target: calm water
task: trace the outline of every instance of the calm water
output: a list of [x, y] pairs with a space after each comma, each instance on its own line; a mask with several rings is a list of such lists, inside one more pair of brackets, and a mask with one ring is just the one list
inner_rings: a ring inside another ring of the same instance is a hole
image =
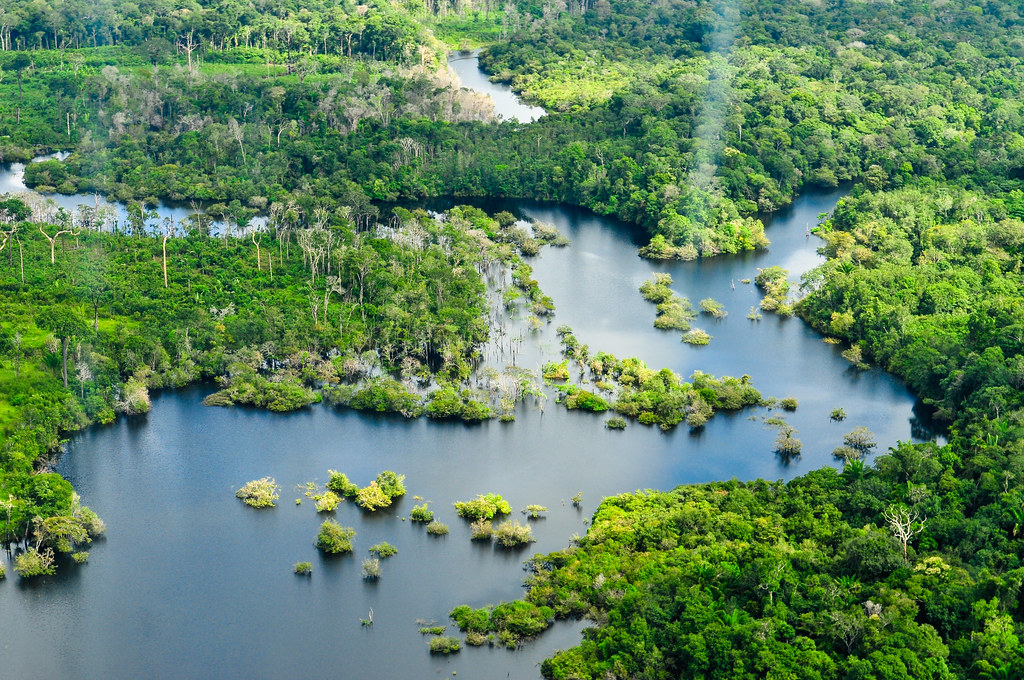
[[499, 117], [505, 119], [514, 119], [522, 123], [529, 123], [545, 115], [545, 110], [540, 107], [523, 104], [508, 85], [490, 82], [488, 75], [479, 68], [478, 61], [479, 49], [469, 53], [453, 52], [448, 57], [448, 67], [459, 76], [463, 87], [489, 94], [495, 102], [495, 110]]
[[[877, 434], [881, 449], [912, 436], [914, 398], [900, 382], [876, 370], [856, 372], [799, 319], [748, 321], [745, 312], [760, 299], [752, 285], [740, 283], [762, 267], [779, 264], [798, 274], [817, 263], [817, 239], [804, 234], [841, 194], [806, 195], [769, 223], [770, 252], [691, 263], [657, 264], [637, 258], [631, 228], [585, 211], [527, 202], [492, 204], [555, 224], [573, 240], [567, 249], [547, 249], [533, 262], [537, 279], [559, 308], [553, 322], [534, 335], [513, 323], [509, 332], [524, 335], [519, 364], [531, 368], [559, 355], [554, 326], [567, 322], [592, 349], [642, 357], [651, 367], [667, 366], [686, 376], [696, 369], [717, 374], [750, 375], [764, 395], [797, 397], [801, 407], [787, 418], [799, 431], [805, 453], [787, 466], [772, 453], [775, 432], [753, 418], [764, 410], [717, 416], [697, 435], [683, 428], [668, 434], [632, 423], [624, 432], [607, 432], [601, 416], [567, 412], [549, 401], [544, 412], [522, 408], [516, 423], [472, 426], [371, 416], [319, 406], [289, 415], [201, 406], [206, 387], [157, 394], [151, 413], [74, 436], [58, 468], [108, 524], [108, 538], [93, 546], [87, 566], [64, 566], [57, 577], [26, 584], [13, 576], [0, 583], [0, 678], [110, 678], [309, 677], [329, 671], [356, 678], [537, 678], [539, 660], [578, 641], [581, 624], [561, 624], [518, 651], [467, 648], [451, 658], [430, 657], [416, 620], [445, 622], [448, 609], [458, 604], [482, 605], [520, 597], [523, 558], [564, 547], [574, 534], [581, 534], [601, 497], [628, 491], [729, 478], [787, 478], [834, 462], [829, 453], [855, 425], [867, 425]], [[405, 474], [409, 495], [394, 507], [369, 516], [347, 502], [335, 514], [340, 523], [357, 529], [354, 555], [325, 559], [312, 547], [320, 520], [310, 500], [294, 505], [302, 482], [325, 481], [330, 467], [364, 485], [384, 468]], [[486, 492], [502, 493], [517, 510], [534, 502], [549, 507], [548, 518], [533, 523], [537, 542], [521, 553], [471, 543], [468, 525], [456, 516], [451, 502]], [[695, 301], [710, 296], [724, 303], [731, 314], [720, 322], [701, 317], [695, 325], [714, 335], [709, 347], [691, 347], [652, 326], [655, 311], [636, 290], [655, 271], [671, 272], [675, 291]], [[238, 485], [272, 475], [284, 489], [276, 510], [248, 509], [232, 496]], [[437, 539], [407, 520], [416, 494], [428, 500], [452, 534]], [[359, 567], [368, 547], [385, 539], [400, 551], [384, 563], [378, 584], [363, 583]], [[295, 577], [290, 566], [305, 559], [314, 563], [312, 579]], [[841, 405], [850, 415], [845, 423], [829, 423], [828, 412]], [[583, 510], [575, 510], [567, 499], [582, 490]], [[371, 607], [376, 621], [371, 629], [359, 625]]]

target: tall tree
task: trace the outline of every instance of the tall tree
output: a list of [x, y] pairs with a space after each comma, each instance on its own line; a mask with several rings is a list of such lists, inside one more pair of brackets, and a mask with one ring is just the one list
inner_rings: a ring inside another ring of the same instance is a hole
[[83, 336], [87, 330], [87, 324], [81, 317], [76, 310], [69, 306], [61, 304], [52, 306], [40, 313], [36, 320], [38, 326], [53, 333], [61, 342], [62, 350], [62, 376], [64, 388], [68, 388], [68, 380], [67, 361], [68, 349], [71, 339]]

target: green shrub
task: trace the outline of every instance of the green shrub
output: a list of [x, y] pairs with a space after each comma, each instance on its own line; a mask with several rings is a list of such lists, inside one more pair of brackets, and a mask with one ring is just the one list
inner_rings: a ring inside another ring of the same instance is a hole
[[473, 609], [467, 605], [461, 605], [450, 611], [449, 615], [462, 632], [469, 632], [486, 633], [490, 631], [489, 609], [485, 608]]
[[780, 404], [783, 409], [787, 411], [795, 411], [798, 407], [798, 401], [796, 398], [788, 397], [780, 400]]
[[605, 422], [605, 427], [608, 429], [617, 430], [621, 430], [627, 428], [627, 423], [625, 419], [621, 417], [617, 416], [609, 419]]
[[547, 507], [540, 505], [532, 504], [526, 506], [522, 511], [522, 513], [527, 515], [531, 519], [537, 519], [542, 518], [544, 514], [548, 511]]
[[570, 376], [568, 368], [568, 359], [561, 362], [548, 362], [543, 365], [542, 370], [542, 376], [548, 380], [568, 380]]
[[428, 504], [425, 503], [421, 505], [413, 507], [410, 513], [410, 517], [412, 521], [426, 523], [433, 521], [434, 515], [433, 511], [428, 509]]
[[701, 329], [691, 329], [681, 337], [683, 341], [688, 344], [701, 346], [709, 344], [711, 337], [707, 332]]
[[775, 442], [775, 452], [784, 457], [793, 457], [799, 455], [802, 449], [802, 444], [800, 440], [796, 439], [794, 435], [796, 431], [791, 427], [787, 426], [780, 431]]
[[275, 507], [275, 502], [279, 497], [279, 488], [274, 479], [269, 477], [265, 477], [257, 480], [253, 480], [247, 483], [235, 493], [236, 497], [242, 499], [244, 503], [252, 507], [259, 508]]
[[466, 644], [473, 646], [480, 646], [487, 642], [489, 638], [486, 634], [471, 631], [466, 633]]
[[869, 451], [877, 446], [877, 442], [872, 431], [863, 426], [859, 426], [844, 436], [844, 444], [864, 454], [868, 453]]
[[40, 551], [35, 548], [31, 548], [26, 551], [16, 556], [14, 562], [14, 570], [23, 578], [32, 578], [43, 575], [51, 575], [55, 573], [56, 569], [54, 561], [54, 553], [52, 549], [48, 548]]
[[492, 521], [481, 519], [471, 523], [471, 539], [483, 541], [491, 539], [493, 532]]
[[507, 548], [518, 547], [534, 541], [531, 528], [514, 520], [508, 520], [499, 525], [494, 531], [494, 536], [499, 545]]
[[440, 636], [432, 638], [429, 642], [430, 654], [437, 654], [446, 655], [458, 652], [461, 648], [461, 642], [456, 638], [448, 636]]
[[699, 306], [701, 311], [718, 319], [723, 318], [728, 314], [721, 303], [711, 298], [706, 298], [699, 301]]
[[490, 611], [490, 628], [499, 632], [507, 631], [513, 635], [517, 641], [527, 638], [531, 638], [542, 633], [550, 624], [555, 612], [551, 608], [540, 606], [524, 600], [517, 600], [512, 602], [503, 603], [496, 606]]
[[396, 547], [386, 542], [381, 542], [370, 547], [369, 552], [375, 555], [379, 558], [384, 559], [394, 556], [398, 552]]
[[334, 519], [329, 519], [321, 524], [316, 543], [316, 547], [322, 551], [329, 554], [338, 554], [352, 551], [352, 540], [356, 534], [355, 530], [350, 527], [342, 527]]
[[511, 505], [498, 494], [491, 494], [479, 495], [474, 500], [454, 503], [457, 512], [460, 517], [471, 520], [486, 519], [493, 519], [496, 514], [511, 514]]
[[473, 635], [473, 645], [482, 644], [487, 638], [487, 633], [496, 633], [501, 644], [511, 647], [517, 646], [523, 639], [535, 637], [544, 631], [550, 624], [554, 616], [554, 610], [546, 606], [540, 606], [524, 600], [519, 600], [500, 604], [492, 608], [473, 609], [465, 605], [454, 608], [449, 615], [463, 633], [467, 633], [467, 643]]
[[310, 576], [312, 572], [312, 564], [306, 560], [302, 562], [297, 562], [293, 567], [293, 572], [297, 575]]
[[433, 636], [443, 635], [446, 629], [446, 626], [428, 626], [419, 628], [419, 633], [425, 635], [435, 635]]
[[391, 505], [392, 501], [391, 497], [384, 493], [375, 480], [366, 487], [361, 488], [358, 493], [356, 499], [356, 503], [361, 507], [372, 512], [387, 507]]
[[658, 304], [664, 302], [672, 297], [673, 293], [669, 287], [673, 282], [671, 275], [666, 273], [655, 273], [651, 279], [644, 282], [639, 289], [642, 296], [645, 300]]
[[610, 407], [607, 401], [601, 397], [576, 386], [569, 386], [565, 391], [565, 396], [564, 403], [567, 409], [572, 410], [584, 410], [594, 412], [600, 412], [607, 411]]
[[315, 502], [316, 510], [318, 513], [325, 512], [332, 512], [336, 509], [342, 499], [332, 491], [328, 490], [321, 494], [312, 497]]
[[89, 558], [89, 551], [80, 551], [72, 554], [73, 561], [77, 564], [83, 564], [87, 562]]
[[445, 524], [435, 520], [429, 523], [426, 528], [428, 534], [439, 536], [449, 534], [449, 527]]
[[845, 409], [840, 407], [833, 409], [830, 413], [830, 421], [840, 422], [846, 419], [847, 415]]
[[359, 491], [359, 487], [350, 481], [345, 474], [332, 470], [328, 470], [329, 479], [326, 485], [328, 489], [341, 496], [351, 498], [355, 498]]
[[422, 411], [418, 397], [407, 389], [401, 382], [390, 377], [382, 377], [370, 380], [351, 393], [342, 387], [335, 388], [326, 392], [328, 399], [335, 403], [345, 405], [358, 410], [399, 413], [408, 418], [418, 417]]
[[394, 472], [389, 470], [385, 470], [378, 474], [375, 480], [381, 491], [391, 499], [397, 498], [405, 495], [406, 491], [403, 483], [405, 478], [405, 475], [399, 475]]

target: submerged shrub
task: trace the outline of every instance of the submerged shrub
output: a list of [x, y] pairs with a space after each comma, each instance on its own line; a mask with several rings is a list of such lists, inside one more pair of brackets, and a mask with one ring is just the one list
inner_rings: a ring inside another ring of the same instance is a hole
[[609, 419], [605, 422], [605, 427], [608, 429], [617, 430], [621, 430], [627, 428], [627, 423], [625, 419], [621, 417], [616, 416]]
[[527, 515], [531, 519], [537, 519], [542, 518], [544, 514], [548, 511], [547, 507], [540, 505], [532, 504], [526, 506], [522, 511], [522, 513]]
[[798, 401], [796, 398], [788, 397], [780, 400], [779, 404], [784, 410], [789, 411], [795, 411], [798, 407]]
[[802, 449], [802, 444], [800, 440], [793, 437], [796, 432], [792, 427], [785, 427], [779, 433], [775, 442], [775, 451], [784, 458], [798, 456]]
[[421, 504], [423, 505], [413, 507], [410, 513], [410, 517], [412, 521], [417, 522], [428, 523], [432, 521], [434, 517], [433, 511], [429, 510], [427, 503]]
[[701, 311], [718, 319], [723, 318], [728, 314], [723, 304], [711, 298], [707, 298], [700, 300], [699, 304]]
[[427, 626], [419, 628], [418, 633], [425, 635], [441, 635], [446, 631], [446, 626]]
[[372, 512], [391, 505], [392, 499], [381, 488], [375, 480], [366, 487], [359, 490], [356, 499], [356, 503], [361, 507]]
[[341, 473], [334, 470], [328, 470], [329, 479], [326, 485], [327, 488], [339, 495], [350, 498], [354, 498], [358, 493], [359, 489], [358, 485], [351, 482], [344, 473]]
[[496, 514], [511, 514], [511, 505], [498, 494], [489, 493], [484, 495], [479, 495], [474, 500], [462, 502], [455, 502], [454, 505], [459, 516], [469, 520], [488, 519], [493, 519]]
[[14, 570], [23, 578], [33, 578], [38, 576], [55, 574], [56, 569], [53, 549], [47, 548], [41, 551], [35, 548], [31, 548], [16, 556], [14, 562]]
[[89, 557], [89, 551], [80, 551], [72, 554], [73, 561], [77, 564], [83, 564], [87, 562]]
[[439, 654], [446, 655], [458, 652], [461, 648], [461, 642], [456, 638], [448, 636], [440, 636], [432, 638], [429, 642], [430, 654]]
[[377, 580], [380, 576], [381, 572], [379, 559], [375, 558], [368, 558], [363, 560], [362, 565], [362, 576], [364, 580]]
[[492, 521], [481, 519], [471, 523], [471, 539], [474, 540], [486, 541], [491, 539], [493, 532]]
[[471, 631], [466, 634], [466, 644], [473, 646], [480, 646], [487, 642], [489, 638], [486, 634]]
[[252, 507], [259, 508], [275, 507], [275, 502], [279, 497], [279, 488], [274, 479], [269, 477], [265, 477], [257, 480], [253, 480], [247, 483], [235, 493], [236, 497], [242, 499], [244, 503]]
[[313, 497], [315, 504], [316, 510], [318, 513], [323, 512], [332, 512], [336, 509], [342, 499], [332, 491], [328, 490], [322, 494]]
[[545, 380], [568, 380], [570, 376], [568, 368], [568, 359], [561, 362], [548, 362], [543, 365], [542, 370], [542, 375]]
[[523, 599], [494, 606], [475, 609], [462, 605], [453, 609], [449, 614], [460, 630], [467, 634], [467, 642], [476, 645], [487, 641], [487, 633], [496, 633], [501, 644], [510, 647], [516, 647], [523, 639], [537, 636], [549, 626], [554, 616], [554, 610], [545, 606], [539, 606]]
[[449, 527], [445, 524], [435, 520], [429, 523], [426, 528], [428, 534], [439, 536], [449, 534]]
[[521, 546], [534, 541], [531, 528], [514, 520], [508, 520], [499, 525], [494, 531], [494, 536], [499, 545], [508, 548]]
[[706, 331], [699, 329], [691, 329], [682, 336], [682, 340], [688, 344], [695, 345], [708, 345], [710, 341], [711, 337]]
[[840, 422], [846, 419], [847, 415], [845, 409], [840, 407], [833, 409], [830, 413], [830, 421]]
[[298, 575], [310, 576], [312, 571], [312, 564], [307, 561], [302, 562], [297, 562], [293, 568], [293, 572]]
[[672, 276], [666, 273], [655, 273], [651, 279], [644, 282], [640, 287], [640, 292], [644, 299], [655, 304], [664, 302], [672, 297], [673, 293], [670, 288], [673, 281]]
[[385, 559], [394, 555], [398, 552], [396, 547], [386, 542], [381, 542], [370, 547], [369, 552], [376, 555], [379, 558]]
[[337, 554], [352, 551], [352, 540], [356, 534], [355, 530], [350, 527], [342, 527], [334, 519], [328, 519], [321, 525], [316, 542], [316, 547], [322, 551], [329, 554]]
[[878, 445], [874, 434], [871, 430], [864, 426], [859, 426], [844, 436], [844, 444], [847, 446], [865, 454]]
[[404, 484], [405, 475], [399, 475], [394, 472], [389, 470], [385, 470], [378, 474], [375, 480], [377, 484], [385, 495], [392, 499], [405, 495], [406, 491]]
[[600, 412], [607, 411], [610, 407], [609, 403], [601, 397], [591, 392], [575, 386], [569, 386], [565, 391], [564, 403], [567, 409], [572, 410], [584, 410], [594, 412]]

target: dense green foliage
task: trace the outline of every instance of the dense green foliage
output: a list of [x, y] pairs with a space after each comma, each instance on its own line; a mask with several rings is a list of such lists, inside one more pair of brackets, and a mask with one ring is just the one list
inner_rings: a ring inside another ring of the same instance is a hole
[[539, 607], [528, 601], [514, 601], [487, 608], [473, 609], [465, 605], [454, 608], [449, 614], [460, 630], [468, 634], [487, 635], [496, 635], [499, 643], [509, 647], [516, 647], [523, 641], [537, 635], [547, 628], [555, 612], [547, 607]]
[[469, 520], [492, 519], [497, 515], [505, 515], [510, 514], [512, 510], [511, 506], [500, 494], [489, 493], [478, 496], [474, 499], [469, 501], [458, 501], [454, 503], [458, 516]]
[[386, 542], [381, 542], [370, 547], [369, 552], [380, 559], [385, 559], [395, 555], [398, 552], [396, 547]]
[[[401, 210], [382, 228], [374, 202], [442, 195], [523, 196], [571, 203], [642, 225], [653, 235], [645, 257], [687, 259], [767, 246], [756, 212], [776, 211], [804, 188], [858, 184], [821, 229], [828, 262], [805, 279], [795, 311], [822, 332], [846, 344], [841, 353], [858, 369], [871, 361], [904, 378], [949, 429], [947, 446], [900, 444], [869, 467], [860, 460], [874, 439], [855, 428], [836, 452], [845, 469], [818, 471], [786, 484], [734, 482], [615, 497], [600, 505], [588, 535], [566, 551], [537, 559], [527, 600], [455, 617], [474, 645], [495, 634], [506, 645], [541, 632], [552, 615], [595, 618], [582, 646], [559, 654], [542, 669], [550, 677], [1013, 678], [1023, 668], [1020, 529], [1024, 523], [1024, 304], [1020, 276], [1024, 242], [1024, 19], [1008, 0], [877, 3], [840, 0], [512, 2], [473, 9], [468, 3], [238, 2], [203, 0], [175, 10], [153, 2], [0, 2], [0, 160], [28, 160], [38, 151], [69, 149], [70, 158], [29, 164], [25, 182], [44, 190], [97, 192], [131, 202], [128, 220], [111, 234], [96, 233], [110, 218], [86, 208], [73, 216], [0, 198], [0, 497], [3, 540], [24, 543], [14, 568], [25, 576], [51, 573], [58, 553], [73, 553], [102, 523], [77, 505], [69, 483], [44, 470], [63, 433], [149, 408], [148, 389], [219, 379], [211, 402], [290, 410], [326, 397], [357, 409], [474, 421], [511, 412], [516, 399], [466, 388], [476, 349], [487, 335], [482, 272], [495, 263], [512, 266], [514, 286], [501, 295], [510, 307], [520, 298], [539, 319], [555, 309], [521, 259], [560, 237], [463, 208], [440, 220]], [[591, 350], [563, 332], [566, 361], [545, 366], [544, 378], [570, 381], [574, 367], [596, 387], [564, 385], [566, 406], [619, 413], [667, 429], [761, 401], [746, 378], [681, 377]], [[552, 113], [531, 125], [492, 122], [490, 105], [433, 69], [442, 59], [433, 29], [447, 42], [487, 40], [482, 64]], [[208, 216], [180, 225], [154, 225], [145, 210], [158, 198], [200, 201], [226, 232], [240, 234], [255, 214], [268, 218], [264, 240], [211, 239]], [[658, 280], [647, 287], [663, 328], [688, 329], [693, 309]], [[788, 315], [793, 308], [785, 272], [777, 267], [758, 274], [762, 309]], [[332, 474], [329, 492], [381, 507], [388, 479], [361, 489]], [[327, 521], [317, 545], [328, 552], [351, 550], [351, 533]], [[800, 451], [792, 429], [781, 428], [779, 452]], [[172, 226], [183, 236], [163, 242], [145, 234]], [[459, 641], [436, 637], [437, 652], [458, 651]], [[490, 515], [468, 502], [472, 519]]]
[[319, 530], [315, 544], [318, 549], [327, 554], [335, 554], [353, 552], [352, 540], [357, 535], [353, 528], [341, 526], [331, 518], [323, 522]]

